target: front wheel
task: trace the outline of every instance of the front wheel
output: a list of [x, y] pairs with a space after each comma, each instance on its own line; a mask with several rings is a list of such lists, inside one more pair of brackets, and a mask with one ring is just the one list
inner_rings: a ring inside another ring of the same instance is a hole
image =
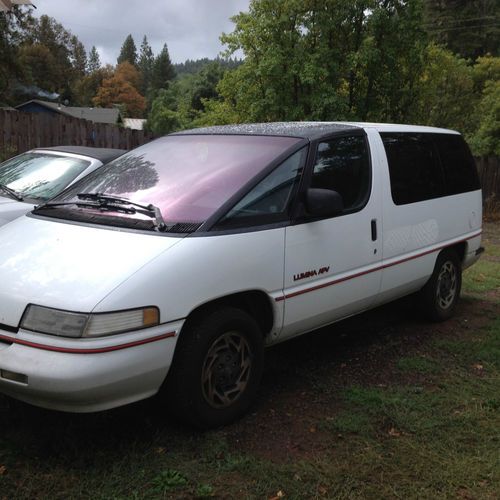
[[211, 310], [203, 315], [188, 321], [181, 333], [174, 357], [173, 363], [166, 381], [167, 393], [170, 397], [169, 405], [173, 405], [172, 410], [179, 419], [200, 428], [209, 428], [224, 425], [236, 419], [246, 412], [255, 399], [263, 370], [264, 346], [262, 333], [254, 319], [242, 310], [229, 307]]
[[433, 273], [431, 277], [420, 293], [422, 308], [427, 317], [433, 321], [444, 321], [452, 316], [460, 295], [461, 285], [461, 265], [458, 257], [455, 251], [451, 250], [444, 250], [438, 256]]

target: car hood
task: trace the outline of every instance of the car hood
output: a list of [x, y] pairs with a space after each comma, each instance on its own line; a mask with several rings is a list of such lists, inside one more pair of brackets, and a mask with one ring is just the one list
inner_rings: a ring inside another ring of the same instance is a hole
[[72, 311], [89, 312], [116, 287], [161, 253], [179, 242], [181, 238], [80, 225], [31, 217], [23, 217], [0, 229], [0, 324], [17, 327], [27, 305], [31, 303]]
[[2, 196], [0, 196], [0, 206], [6, 204], [16, 201], [12, 199]]
[[15, 219], [23, 215], [32, 210], [33, 210], [34, 206], [33, 204], [25, 203], [6, 197], [0, 196], [0, 227]]

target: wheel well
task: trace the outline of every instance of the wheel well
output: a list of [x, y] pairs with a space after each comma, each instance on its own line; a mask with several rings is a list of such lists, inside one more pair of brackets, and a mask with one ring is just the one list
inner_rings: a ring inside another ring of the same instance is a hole
[[238, 308], [246, 312], [256, 320], [264, 336], [269, 334], [274, 324], [274, 313], [269, 296], [264, 292], [255, 290], [238, 293], [222, 297], [203, 304], [195, 309], [188, 315], [187, 322], [204, 314], [207, 310], [227, 306]]
[[463, 263], [465, 259], [466, 246], [466, 242], [461, 242], [446, 248], [451, 249], [455, 251], [461, 263]]

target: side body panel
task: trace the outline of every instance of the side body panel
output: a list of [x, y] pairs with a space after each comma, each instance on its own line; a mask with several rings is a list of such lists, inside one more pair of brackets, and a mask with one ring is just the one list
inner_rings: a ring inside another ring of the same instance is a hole
[[157, 305], [160, 309], [162, 324], [186, 317], [194, 309], [208, 302], [231, 294], [252, 290], [262, 291], [268, 295], [274, 311], [275, 324], [270, 338], [274, 338], [281, 329], [283, 317], [283, 304], [275, 299], [282, 296], [285, 228], [278, 228], [262, 231], [207, 237], [188, 237], [144, 266], [141, 271], [130, 276], [107, 296], [94, 308], [94, 312], [99, 312], [137, 307], [137, 303]]
[[379, 170], [382, 188], [383, 232], [383, 272], [381, 289], [377, 303], [386, 302], [419, 290], [426, 282], [432, 273], [438, 253], [445, 247], [462, 242], [466, 243], [465, 262], [469, 253], [473, 253], [480, 247], [480, 239], [482, 212], [481, 191], [476, 191], [403, 205], [395, 205], [392, 198], [388, 162], [380, 135], [377, 133], [373, 138], [371, 145], [378, 155], [380, 168]]

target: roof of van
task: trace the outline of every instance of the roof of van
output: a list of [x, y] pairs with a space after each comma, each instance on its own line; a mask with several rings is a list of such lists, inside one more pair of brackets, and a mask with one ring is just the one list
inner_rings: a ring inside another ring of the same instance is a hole
[[316, 139], [333, 133], [351, 130], [373, 128], [381, 132], [404, 132], [437, 133], [450, 133], [457, 134], [457, 132], [449, 130], [424, 126], [407, 125], [374, 123], [350, 122], [307, 122], [278, 122], [229, 125], [206, 127], [182, 131], [172, 135], [196, 135], [200, 134], [217, 135], [264, 135], [297, 137], [309, 139]]

